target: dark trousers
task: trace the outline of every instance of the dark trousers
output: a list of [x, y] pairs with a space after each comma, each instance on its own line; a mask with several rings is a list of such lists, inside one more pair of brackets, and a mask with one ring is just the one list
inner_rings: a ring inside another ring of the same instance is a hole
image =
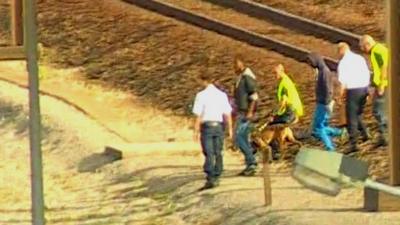
[[201, 127], [201, 142], [203, 153], [205, 157], [204, 170], [207, 176], [207, 180], [210, 182], [216, 181], [221, 174], [223, 169], [223, 159], [222, 155], [223, 145], [224, 129], [222, 123], [214, 122], [204, 122]]
[[386, 97], [385, 95], [381, 96], [377, 96], [379, 95], [376, 93], [373, 100], [373, 114], [378, 123], [378, 130], [381, 135], [382, 135], [385, 133], [387, 126], [386, 108]]
[[290, 108], [288, 108], [282, 115], [278, 115], [274, 116], [273, 121], [270, 122], [269, 125], [278, 124], [288, 124], [294, 121], [295, 119], [295, 112]]
[[349, 135], [350, 143], [353, 147], [357, 144], [358, 132], [359, 130], [364, 138], [368, 136], [366, 128], [362, 120], [363, 113], [367, 98], [368, 94], [368, 88], [359, 88], [357, 89], [351, 89], [347, 90], [346, 105], [346, 109], [347, 127]]

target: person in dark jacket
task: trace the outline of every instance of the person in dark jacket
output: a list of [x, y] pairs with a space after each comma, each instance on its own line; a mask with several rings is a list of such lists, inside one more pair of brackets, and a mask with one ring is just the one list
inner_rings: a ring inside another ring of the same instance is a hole
[[236, 146], [240, 149], [244, 156], [246, 165], [245, 169], [239, 173], [239, 175], [250, 176], [254, 175], [256, 171], [257, 166], [257, 162], [254, 154], [255, 150], [251, 144], [250, 135], [252, 124], [256, 111], [256, 107], [258, 99], [257, 88], [257, 82], [255, 74], [251, 70], [250, 68], [246, 67], [242, 61], [238, 58], [236, 58], [234, 64], [234, 70], [238, 77], [234, 89], [234, 93], [236, 106], [237, 110], [237, 114], [235, 134], [235, 140]]
[[329, 122], [333, 108], [334, 103], [333, 94], [333, 75], [332, 73], [325, 63], [322, 57], [317, 53], [312, 52], [308, 57], [309, 63], [316, 71], [316, 77], [317, 75], [315, 92], [316, 98], [316, 108], [313, 121], [312, 128], [312, 132], [315, 137], [319, 139], [324, 143], [325, 147], [328, 151], [334, 151], [335, 147], [330, 137], [340, 136], [344, 137], [346, 130], [344, 129], [340, 129], [329, 126]]

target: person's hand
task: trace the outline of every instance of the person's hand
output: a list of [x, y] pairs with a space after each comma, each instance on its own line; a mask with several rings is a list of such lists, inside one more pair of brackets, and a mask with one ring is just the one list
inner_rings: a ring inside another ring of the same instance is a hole
[[231, 127], [228, 131], [228, 136], [230, 140], [233, 140], [234, 136], [233, 138], [233, 130]]
[[251, 120], [253, 118], [254, 114], [252, 112], [248, 112], [246, 116], [247, 121], [248, 120]]
[[331, 101], [328, 105], [328, 112], [332, 114], [333, 112], [335, 102], [336, 101], [332, 100]]
[[377, 91], [378, 96], [383, 96], [385, 92], [385, 88], [381, 86], [380, 86]]
[[193, 140], [196, 142], [200, 142], [200, 132], [196, 131], [194, 131]]

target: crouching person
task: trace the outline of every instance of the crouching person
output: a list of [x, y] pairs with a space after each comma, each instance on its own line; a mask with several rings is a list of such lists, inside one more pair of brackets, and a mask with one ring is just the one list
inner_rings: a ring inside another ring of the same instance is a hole
[[205, 158], [204, 167], [204, 171], [207, 177], [207, 180], [204, 186], [200, 190], [209, 189], [219, 185], [219, 178], [223, 170], [223, 158], [222, 153], [224, 141], [224, 119], [229, 136], [232, 139], [232, 131], [233, 133], [231, 114], [232, 109], [229, 103], [227, 95], [216, 87], [214, 84], [214, 80], [207, 74], [202, 74], [201, 79], [205, 89], [198, 93], [197, 92], [193, 108], [193, 112], [196, 116], [195, 123], [195, 140], [200, 141]]

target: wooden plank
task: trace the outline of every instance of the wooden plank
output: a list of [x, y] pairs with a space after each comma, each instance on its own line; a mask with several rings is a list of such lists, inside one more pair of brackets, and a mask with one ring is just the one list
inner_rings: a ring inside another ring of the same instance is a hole
[[264, 192], [265, 202], [265, 206], [270, 206], [272, 203], [272, 192], [269, 169], [269, 150], [265, 150], [267, 151], [262, 151], [263, 157], [263, 169], [264, 187]]
[[17, 47], [0, 47], [0, 60], [25, 60], [26, 58], [24, 47], [20, 46], [15, 46]]
[[400, 43], [398, 39], [400, 35], [400, 1], [396, 0], [390, 0], [389, 7], [389, 19], [390, 29], [389, 33], [390, 43], [390, 62], [395, 62], [390, 64], [389, 89], [389, 116], [388, 120], [389, 134], [389, 145], [390, 167], [390, 184], [394, 186], [400, 185], [400, 129], [398, 129], [400, 126], [400, 67], [399, 61], [400, 63]]
[[382, 192], [368, 188], [364, 188], [364, 209], [367, 211], [378, 212], [376, 211], [383, 212], [387, 212], [400, 211], [400, 198], [393, 195]]
[[12, 41], [12, 45], [15, 46], [19, 46], [23, 45], [23, 11], [22, 0], [12, 0], [11, 3], [11, 25]]
[[154, 155], [160, 156], [161, 155], [202, 155], [201, 145], [196, 142], [152, 142], [150, 143], [145, 143], [123, 144], [112, 144], [105, 147], [105, 152], [120, 152], [123, 158], [128, 158], [141, 156]]

